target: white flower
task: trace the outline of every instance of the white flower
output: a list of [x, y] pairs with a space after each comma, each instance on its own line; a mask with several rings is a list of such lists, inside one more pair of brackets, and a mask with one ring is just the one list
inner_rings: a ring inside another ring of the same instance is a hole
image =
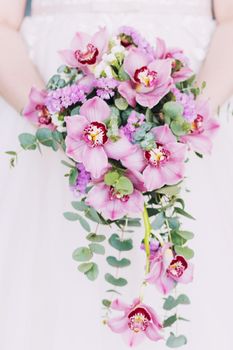
[[60, 132], [64, 132], [66, 131], [66, 127], [63, 126], [64, 120], [59, 119], [59, 114], [57, 113], [53, 114], [51, 117], [52, 119], [52, 123], [57, 127], [57, 131]]
[[110, 66], [106, 66], [105, 70], [104, 71], [106, 75], [108, 78], [112, 78], [113, 77], [112, 70]]

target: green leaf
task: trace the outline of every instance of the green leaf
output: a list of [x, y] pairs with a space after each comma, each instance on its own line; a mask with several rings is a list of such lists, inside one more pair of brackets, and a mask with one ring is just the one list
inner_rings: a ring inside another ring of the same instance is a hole
[[172, 296], [168, 296], [165, 300], [165, 301], [163, 305], [163, 309], [169, 311], [177, 306], [176, 299]]
[[36, 135], [37, 138], [39, 142], [45, 146], [50, 147], [51, 147], [55, 150], [57, 150], [57, 146], [56, 142], [55, 142], [53, 137], [52, 132], [50, 129], [46, 128], [41, 128], [37, 130]]
[[71, 221], [75, 221], [79, 220], [79, 216], [80, 217], [77, 213], [70, 212], [66, 212], [62, 214], [64, 215], [64, 216], [67, 220]]
[[128, 106], [128, 102], [122, 97], [118, 98], [116, 98], [114, 102], [116, 107], [120, 110], [122, 111], [126, 110]]
[[166, 345], [171, 348], [177, 348], [187, 344], [187, 338], [183, 335], [175, 336], [172, 332], [166, 342]]
[[176, 300], [173, 296], [168, 296], [165, 300], [165, 301], [163, 305], [163, 309], [169, 311], [178, 306], [179, 304], [186, 305], [190, 304], [190, 299], [185, 294], [180, 294]]
[[61, 160], [61, 163], [66, 166], [70, 168], [75, 168], [75, 165], [73, 165], [63, 160]]
[[159, 212], [156, 216], [155, 214], [155, 218], [154, 220], [151, 224], [151, 225], [154, 230], [158, 230], [163, 226], [165, 219], [164, 214], [162, 211], [160, 214]]
[[132, 239], [121, 240], [118, 234], [112, 234], [108, 241], [109, 241], [109, 244], [114, 248], [120, 251], [128, 251], [132, 249], [133, 247], [133, 243]]
[[91, 263], [93, 264], [91, 269], [86, 272], [85, 273], [85, 274], [90, 281], [92, 281], [96, 280], [97, 276], [98, 278], [99, 273], [99, 269], [96, 263]]
[[164, 320], [163, 327], [166, 328], [164, 327], [169, 327], [173, 325], [177, 320], [178, 319], [176, 314], [173, 315]]
[[170, 125], [170, 127], [173, 133], [177, 136], [182, 136], [186, 134], [187, 134], [186, 123], [182, 122], [174, 121], [172, 121]]
[[125, 226], [127, 222], [127, 225], [127, 226], [132, 227], [140, 227], [141, 225], [140, 220], [141, 220], [140, 218], [136, 218], [132, 219], [130, 218], [128, 218], [124, 220], [123, 219], [119, 220], [118, 221], [119, 224], [123, 226]]
[[94, 233], [91, 233], [86, 236], [86, 237], [89, 241], [93, 242], [97, 242], [98, 243], [102, 242], [107, 238], [103, 235], [98, 235]]
[[88, 232], [92, 231], [91, 230], [91, 228], [89, 224], [83, 217], [79, 216], [79, 221], [82, 227]]
[[84, 211], [88, 208], [86, 204], [82, 201], [78, 202], [79, 201], [72, 201], [71, 203], [74, 209], [78, 210], [79, 211]]
[[112, 267], [117, 267], [121, 268], [129, 266], [131, 263], [129, 259], [123, 258], [120, 260], [119, 260], [113, 256], [108, 256], [106, 259], [109, 265], [114, 266]]
[[124, 66], [121, 66], [118, 72], [118, 76], [121, 81], [125, 81], [130, 79], [129, 75], [126, 73], [123, 67]]
[[19, 138], [20, 143], [21, 147], [25, 150], [35, 150], [37, 147], [36, 141], [36, 137], [34, 135], [27, 133], [23, 133], [21, 134], [20, 134], [18, 138]]
[[186, 239], [185, 239], [179, 235], [180, 234], [176, 231], [172, 231], [171, 234], [171, 238], [174, 245], [181, 246], [185, 244], [186, 243]]
[[172, 230], [178, 230], [180, 226], [180, 223], [178, 218], [176, 217], [172, 217], [167, 219], [169, 226]]
[[83, 263], [78, 266], [78, 270], [83, 273], [85, 273], [91, 269], [93, 265], [93, 263], [91, 262], [87, 263]]
[[93, 257], [92, 250], [91, 252], [90, 248], [86, 247], [80, 247], [78, 248], [74, 251], [72, 256], [74, 260], [79, 261], [88, 261]]
[[181, 189], [179, 186], [180, 185], [174, 185], [170, 186], [165, 186], [160, 189], [156, 190], [157, 193], [164, 194], [170, 196], [174, 196], [178, 195]]
[[203, 155], [201, 153], [197, 152], [195, 152], [196, 156], [200, 158], [203, 158]]
[[125, 176], [121, 176], [115, 184], [115, 186], [116, 190], [125, 195], [129, 195], [133, 193], [134, 189], [132, 182], [126, 177]]
[[194, 234], [192, 232], [188, 231], [177, 231], [178, 236], [179, 235], [186, 240], [190, 240], [194, 238]]
[[113, 172], [108, 172], [104, 177], [104, 181], [106, 185], [110, 186], [114, 185], [119, 178], [120, 176], [117, 171], [111, 171]]
[[89, 247], [93, 253], [101, 255], [104, 255], [105, 253], [105, 249], [103, 245], [96, 243], [91, 243], [90, 242]]
[[78, 174], [78, 170], [74, 168], [73, 167], [70, 171], [69, 176], [69, 185], [71, 185], [71, 186], [75, 184], [77, 179]]
[[177, 246], [176, 244], [175, 249], [175, 250], [178, 255], [182, 255], [184, 258], [188, 259], [188, 260], [193, 258], [194, 256], [194, 251], [190, 248], [186, 246], [185, 247]]
[[14, 151], [6, 151], [5, 153], [9, 155], [16, 156], [17, 156], [17, 153]]
[[80, 106], [78, 106], [74, 108], [71, 110], [71, 116], [79, 114], [80, 108]]
[[104, 220], [102, 220], [102, 219], [95, 209], [91, 207], [88, 207], [87, 211], [85, 212], [85, 216], [89, 219], [97, 223], [101, 223], [104, 224]]
[[188, 213], [182, 209], [178, 207], [175, 207], [174, 209], [176, 213], [177, 213], [186, 217], [190, 219], [195, 220], [195, 218]]
[[120, 295], [122, 294], [117, 291], [113, 289], [108, 289], [110, 290], [105, 291], [109, 293], [114, 293]]
[[126, 285], [127, 284], [127, 280], [123, 278], [116, 278], [109, 273], [105, 274], [105, 280], [109, 283], [116, 286], [122, 287]]
[[183, 115], [183, 107], [180, 103], [172, 101], [168, 101], [170, 102], [166, 102], [163, 107], [163, 111], [164, 115], [170, 119], [175, 119]]
[[111, 301], [107, 299], [103, 299], [102, 302], [103, 305], [108, 308], [111, 306]]
[[190, 300], [187, 295], [183, 294], [179, 295], [176, 301], [178, 306], [180, 304], [185, 305], [189, 305], [191, 303]]

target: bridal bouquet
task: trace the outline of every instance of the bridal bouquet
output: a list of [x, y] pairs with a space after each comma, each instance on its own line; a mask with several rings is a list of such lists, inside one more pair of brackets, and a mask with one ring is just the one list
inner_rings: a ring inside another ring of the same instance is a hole
[[[205, 86], [197, 87], [187, 58], [179, 48], [167, 48], [164, 40], [156, 39], [154, 47], [131, 27], [121, 27], [115, 36], [110, 37], [104, 27], [93, 35], [77, 32], [71, 43], [71, 48], [60, 51], [64, 63], [49, 81], [46, 90], [40, 91], [32, 87], [28, 103], [22, 114], [39, 127], [35, 135], [24, 133], [19, 136], [21, 147], [28, 150], [41, 149], [41, 144], [55, 150], [62, 149], [68, 158], [63, 163], [68, 169], [69, 188], [74, 192], [73, 211], [64, 213], [65, 218], [71, 221], [78, 221], [87, 232], [87, 246], [77, 247], [72, 256], [79, 264], [77, 269], [93, 282], [98, 277], [99, 269], [95, 257], [104, 254], [108, 248], [106, 241], [117, 254], [106, 256], [106, 265], [109, 270], [104, 276], [107, 284], [111, 285], [102, 301], [105, 311], [104, 322], [113, 332], [120, 333], [130, 347], [136, 345], [147, 337], [152, 341], [165, 340], [168, 347], [174, 348], [187, 344], [186, 336], [175, 333], [174, 323], [187, 320], [177, 313], [177, 306], [191, 303], [187, 295], [176, 293], [177, 285], [191, 282], [193, 278], [193, 265], [191, 261], [194, 254], [188, 243], [194, 235], [182, 226], [182, 217], [193, 218], [185, 209], [185, 204], [180, 194], [189, 152], [195, 152], [199, 157], [211, 152], [212, 138], [219, 124], [211, 117], [207, 102], [198, 97]], [[130, 235], [133, 227], [141, 238], [141, 245], [135, 247], [145, 254], [144, 277], [132, 302], [128, 304], [116, 297], [121, 289], [128, 284], [123, 271], [132, 263], [125, 253], [133, 248], [133, 241]], [[154, 298], [161, 296], [166, 317], [162, 318], [144, 299], [145, 287], [157, 288]], [[109, 226], [112, 233], [107, 236], [99, 233], [101, 225]], [[8, 152], [15, 158], [15, 152]], [[144, 229], [138, 229], [142, 222]], [[121, 315], [114, 315], [117, 310]]]

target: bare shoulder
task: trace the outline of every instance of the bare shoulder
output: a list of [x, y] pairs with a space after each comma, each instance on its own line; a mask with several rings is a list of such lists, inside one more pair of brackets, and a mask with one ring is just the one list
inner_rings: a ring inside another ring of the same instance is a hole
[[233, 21], [233, 0], [214, 0], [214, 7], [216, 18], [218, 22]]
[[4, 24], [9, 26], [15, 29], [18, 29], [24, 16], [24, 13], [26, 4], [26, 0], [0, 0], [0, 24]]

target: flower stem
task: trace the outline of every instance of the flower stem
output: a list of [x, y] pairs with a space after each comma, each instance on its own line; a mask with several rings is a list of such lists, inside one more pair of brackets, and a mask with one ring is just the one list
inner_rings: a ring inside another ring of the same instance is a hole
[[151, 231], [151, 225], [149, 219], [148, 212], [146, 206], [147, 205], [144, 205], [143, 218], [145, 230], [144, 242], [146, 254], [146, 274], [148, 274], [150, 270], [150, 240], [149, 242]]

